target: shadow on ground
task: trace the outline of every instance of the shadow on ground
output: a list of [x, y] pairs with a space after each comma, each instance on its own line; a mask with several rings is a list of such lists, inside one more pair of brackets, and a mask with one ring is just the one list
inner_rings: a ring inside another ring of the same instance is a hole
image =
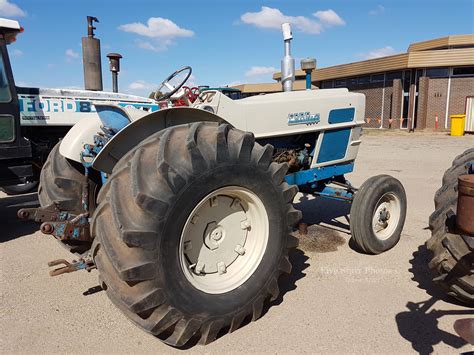
[[[316, 198], [309, 199], [310, 195], [304, 194], [297, 203], [294, 204], [295, 208], [301, 210], [303, 214], [303, 221], [309, 225], [318, 224], [318, 225], [325, 224], [329, 228], [335, 229], [343, 233], [350, 234], [349, 214], [350, 212], [351, 204], [344, 201], [327, 198], [316, 197]], [[336, 219], [343, 217], [345, 223]]]
[[[445, 301], [452, 303], [458, 304], [438, 289], [432, 281], [432, 276], [427, 264], [431, 258], [430, 252], [423, 243], [413, 254], [413, 258], [410, 260], [411, 266], [412, 280], [416, 281], [419, 288], [424, 289], [429, 297], [426, 301], [418, 302], [408, 302], [404, 311], [397, 314], [395, 318], [400, 335], [412, 344], [412, 348], [421, 354], [431, 354], [434, 350], [434, 345], [440, 343], [444, 343], [456, 349], [460, 348], [467, 343], [453, 332], [448, 332], [439, 328], [438, 323], [440, 318], [447, 315], [473, 315], [472, 309], [450, 310], [445, 310], [434, 308], [435, 303], [439, 301]], [[441, 302], [440, 307], [444, 304]]]
[[4, 197], [0, 199], [0, 223], [2, 226], [2, 232], [0, 235], [0, 242], [6, 242], [33, 233], [39, 229], [39, 225], [32, 221], [21, 220], [17, 216], [17, 211], [22, 208], [33, 208], [39, 206], [38, 198], [36, 193], [24, 194], [26, 195], [10, 196]]
[[[350, 226], [349, 215], [351, 205], [344, 201], [318, 197], [309, 199], [309, 195], [304, 194], [294, 206], [298, 209], [302, 211], [303, 215], [302, 221], [308, 225], [307, 235], [300, 236], [297, 232], [295, 235], [299, 240], [300, 249], [309, 252], [323, 253], [336, 251], [338, 247], [345, 244], [348, 234], [350, 237]], [[351, 238], [348, 245], [357, 252], [361, 252], [353, 244]]]

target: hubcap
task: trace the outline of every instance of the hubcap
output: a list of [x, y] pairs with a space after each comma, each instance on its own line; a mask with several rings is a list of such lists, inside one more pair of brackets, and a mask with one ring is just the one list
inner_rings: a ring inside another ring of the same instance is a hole
[[181, 235], [180, 246], [180, 259], [182, 270], [189, 282], [195, 287], [204, 292], [215, 294], [227, 292], [236, 288], [242, 284], [253, 274], [260, 263], [267, 245], [269, 225], [268, 218], [264, 205], [257, 195], [249, 190], [242, 187], [231, 186], [219, 189], [206, 196], [193, 210], [186, 221]]
[[381, 240], [385, 240], [391, 237], [395, 231], [398, 225], [400, 219], [401, 209], [401, 203], [399, 198], [395, 194], [388, 192], [383, 195], [376, 204], [373, 216], [372, 223], [372, 228], [374, 233], [377, 238]]

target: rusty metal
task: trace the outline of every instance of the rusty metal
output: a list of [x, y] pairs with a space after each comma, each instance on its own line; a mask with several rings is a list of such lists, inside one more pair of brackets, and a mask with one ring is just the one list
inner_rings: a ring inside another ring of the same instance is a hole
[[89, 272], [96, 267], [92, 259], [82, 259], [82, 258], [77, 261], [73, 259], [72, 263], [71, 263], [64, 259], [59, 259], [48, 262], [49, 267], [60, 265], [65, 265], [61, 267], [54, 269], [49, 272], [50, 276], [57, 276], [65, 273], [69, 273], [74, 272], [80, 270], [85, 270]]
[[308, 233], [308, 225], [309, 224], [301, 222], [303, 223], [299, 223], [298, 227], [299, 233], [302, 236], [306, 236]]
[[88, 30], [88, 37], [94, 38], [93, 37], [95, 36], [94, 31], [97, 28], [93, 25], [95, 21], [96, 22], [99, 23], [99, 21], [96, 17], [92, 16], [87, 16]]
[[75, 217], [69, 220], [64, 221], [50, 222], [46, 222], [41, 225], [41, 231], [45, 234], [53, 235], [56, 238], [62, 241], [70, 240], [79, 241], [92, 241], [90, 234], [88, 220], [86, 213]]
[[458, 199], [457, 204], [456, 223], [456, 229], [462, 233], [474, 236], [474, 174], [468, 174], [459, 176], [458, 181]]
[[66, 212], [61, 212], [57, 205], [54, 203], [48, 206], [40, 208], [25, 208], [18, 210], [17, 214], [20, 219], [25, 219], [34, 220], [35, 222], [54, 221], [58, 221], [64, 219]]
[[44, 222], [40, 227], [41, 232], [45, 234], [52, 234], [52, 233], [54, 230], [54, 228], [52, 224], [48, 222]]
[[[43, 208], [32, 208], [20, 209], [17, 214], [19, 218], [33, 220], [36, 222], [42, 223], [40, 227], [41, 232], [47, 235], [52, 235], [56, 238], [62, 241], [70, 240], [79, 241], [92, 241], [90, 234], [89, 222], [88, 217], [88, 212], [77, 215], [60, 210], [55, 203]], [[87, 207], [87, 194], [84, 192], [88, 190], [86, 187], [83, 193], [83, 204], [86, 209]]]
[[84, 72], [84, 82], [86, 90], [101, 91], [103, 90], [101, 59], [101, 55], [100, 40], [94, 36], [94, 30], [96, 29], [93, 24], [99, 20], [92, 16], [87, 16], [88, 28], [88, 37], [82, 37], [83, 68]]

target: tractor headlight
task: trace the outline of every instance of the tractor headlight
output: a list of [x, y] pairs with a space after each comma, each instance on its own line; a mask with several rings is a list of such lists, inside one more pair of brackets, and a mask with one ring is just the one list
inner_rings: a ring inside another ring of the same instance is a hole
[[6, 143], [11, 142], [15, 140], [15, 130], [14, 117], [10, 115], [0, 115], [0, 143]]

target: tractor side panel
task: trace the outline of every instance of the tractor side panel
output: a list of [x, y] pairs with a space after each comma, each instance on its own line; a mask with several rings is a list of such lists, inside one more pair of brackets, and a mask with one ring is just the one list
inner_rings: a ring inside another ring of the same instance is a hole
[[322, 163], [339, 160], [344, 158], [346, 154], [347, 148], [349, 144], [349, 140], [351, 133], [351, 129], [349, 128], [344, 129], [332, 130], [324, 133], [319, 151], [317, 158], [317, 164]]

